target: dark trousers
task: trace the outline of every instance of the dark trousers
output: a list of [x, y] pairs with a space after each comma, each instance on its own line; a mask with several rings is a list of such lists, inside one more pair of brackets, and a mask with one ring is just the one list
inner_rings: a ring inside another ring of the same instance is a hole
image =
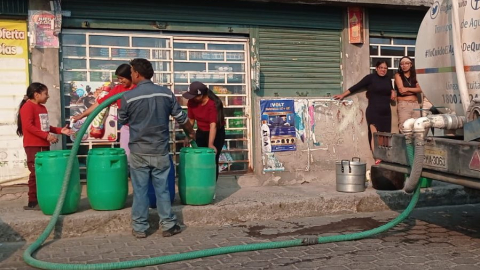
[[28, 183], [29, 190], [28, 193], [28, 201], [31, 202], [36, 203], [38, 202], [37, 197], [37, 187], [36, 183], [35, 164], [35, 155], [39, 152], [45, 151], [49, 151], [50, 149], [51, 148], [45, 146], [41, 147], [30, 146], [24, 148], [26, 153], [27, 159], [27, 165], [30, 172]]
[[[225, 126], [218, 128], [217, 127], [217, 131], [214, 142], [214, 145], [217, 150], [216, 157], [215, 156], [216, 166], [216, 180], [218, 181], [219, 170], [218, 172], [219, 160], [220, 154], [225, 143]], [[199, 148], [200, 147], [208, 147], [209, 135], [210, 131], [203, 131], [199, 129], [197, 129], [196, 134], [196, 142]]]

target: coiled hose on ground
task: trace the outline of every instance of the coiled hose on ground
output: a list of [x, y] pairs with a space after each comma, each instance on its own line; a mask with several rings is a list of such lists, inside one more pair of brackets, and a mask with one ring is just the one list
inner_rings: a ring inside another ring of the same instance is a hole
[[[35, 242], [28, 247], [23, 254], [23, 258], [27, 264], [42, 269], [81, 270], [125, 269], [130, 268], [162, 264], [225, 254], [270, 249], [274, 249], [334, 242], [357, 240], [378, 234], [390, 229], [398, 224], [408, 217], [414, 208], [418, 200], [420, 192], [420, 188], [418, 185], [408, 206], [401, 214], [391, 221], [379, 227], [366, 231], [350, 234], [320, 237], [316, 238], [301, 238], [293, 240], [271, 242], [267, 243], [259, 243], [222, 247], [177, 254], [131, 261], [112, 263], [82, 264], [73, 264], [55, 263], [38, 260], [32, 257], [32, 253], [36, 252], [48, 237], [54, 228], [57, 221], [64, 202], [69, 180], [72, 170], [72, 165], [77, 153], [81, 139], [95, 116], [104, 108], [121, 97], [122, 92], [108, 99], [97, 107], [88, 117], [82, 127], [78, 132], [68, 162], [60, 195], [54, 212], [50, 221], [45, 229]], [[413, 147], [411, 144], [406, 147]]]

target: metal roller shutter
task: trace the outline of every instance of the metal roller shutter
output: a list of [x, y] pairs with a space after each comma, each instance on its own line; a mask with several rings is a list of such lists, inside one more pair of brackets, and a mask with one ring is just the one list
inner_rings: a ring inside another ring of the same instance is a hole
[[28, 0], [0, 0], [0, 15], [15, 16], [27, 16], [28, 12]]
[[261, 67], [260, 78], [260, 90], [264, 96], [293, 96], [297, 95], [318, 96], [326, 96], [328, 93], [333, 94], [341, 91], [341, 83], [342, 79], [341, 72], [341, 40], [340, 31], [332, 30], [261, 28], [259, 31], [259, 55]]

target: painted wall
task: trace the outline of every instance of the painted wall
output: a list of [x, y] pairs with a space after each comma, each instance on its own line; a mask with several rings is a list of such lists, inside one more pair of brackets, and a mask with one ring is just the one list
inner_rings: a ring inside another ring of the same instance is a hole
[[[59, 54], [58, 49], [50, 49], [33, 49], [31, 59], [32, 63], [31, 76], [31, 82], [40, 82], [44, 84], [48, 87], [50, 97], [45, 105], [48, 111], [50, 126], [62, 126], [61, 119], [61, 94], [59, 84]], [[51, 150], [57, 150], [62, 148], [62, 142], [63, 136], [57, 135], [59, 142], [50, 146]]]
[[[59, 76], [60, 72], [59, 65], [59, 49], [51, 48], [33, 48], [31, 51], [31, 82], [40, 82], [46, 85], [49, 90], [49, 99], [45, 105], [47, 108], [49, 116], [50, 125], [55, 126], [61, 126], [61, 98]], [[30, 0], [29, 5], [29, 10], [45, 10], [50, 11], [50, 0]], [[62, 143], [62, 136], [57, 136], [60, 141], [56, 144], [51, 146], [51, 150], [61, 149]]]
[[[335, 161], [355, 157], [359, 157], [370, 164], [373, 160], [368, 144], [365, 111], [367, 104], [364, 91], [348, 98], [350, 102], [342, 103], [330, 101], [329, 97], [310, 99], [302, 97], [290, 97], [296, 101], [299, 118], [304, 119], [304, 140], [297, 140], [297, 150], [293, 152], [280, 152], [274, 154], [278, 161], [284, 165], [284, 172], [262, 173], [263, 163], [259, 137], [260, 125], [260, 110], [259, 106], [260, 98], [255, 96], [252, 100], [252, 109], [253, 140], [253, 157], [252, 166], [258, 179], [257, 184], [286, 184], [301, 183], [305, 181], [332, 181], [334, 177]], [[61, 95], [59, 85], [58, 49], [33, 49], [31, 53], [31, 80], [45, 83], [50, 88], [50, 98], [47, 107], [52, 125], [61, 125]], [[369, 51], [368, 44], [358, 45], [348, 44], [347, 31], [343, 32], [343, 59], [342, 70], [344, 79], [342, 88], [346, 90], [369, 72]], [[30, 0], [30, 9], [35, 10], [50, 9], [49, 0]], [[368, 24], [364, 35], [368, 38]], [[62, 143], [58, 143], [54, 148], [59, 148]], [[368, 17], [364, 20], [368, 23]]]
[[[46, 105], [49, 115], [49, 121], [52, 126], [61, 126], [61, 107], [59, 81], [59, 72], [58, 49], [40, 49], [34, 48], [30, 50], [30, 82], [40, 82], [45, 84], [49, 89], [49, 93], [50, 97]], [[29, 172], [26, 166], [26, 156], [23, 148], [22, 139], [15, 134], [16, 124], [12, 125], [8, 121], [9, 125], [0, 125], [0, 185], [10, 185], [23, 183], [27, 183]], [[16, 115], [18, 105], [20, 101], [26, 93], [26, 87], [21, 87], [13, 94], [3, 97], [2, 102], [7, 102], [7, 97], [13, 105], [11, 112], [8, 117], [14, 119]], [[30, 0], [29, 5], [29, 10], [50, 10], [50, 2], [47, 0]], [[57, 144], [51, 146], [51, 149], [61, 149], [62, 145], [61, 138], [63, 136], [58, 136], [59, 140]]]
[[[296, 119], [302, 119], [303, 125], [296, 123], [297, 129], [297, 151], [275, 152], [274, 157], [284, 166], [284, 171], [278, 172], [262, 172], [267, 165], [264, 161], [265, 157], [262, 153], [260, 138], [256, 136], [253, 149], [255, 173], [257, 177], [256, 183], [250, 180], [250, 184], [265, 185], [282, 185], [297, 184], [307, 182], [315, 182], [330, 185], [335, 185], [335, 162], [344, 159], [350, 159], [357, 156], [369, 166], [374, 162], [369, 146], [365, 112], [367, 101], [364, 91], [346, 98], [345, 102], [332, 101], [330, 97], [318, 98], [290, 97], [282, 97], [282, 99], [295, 99]], [[369, 65], [369, 53], [368, 38], [366, 45], [348, 44], [348, 33], [346, 29], [342, 34], [343, 43], [343, 62], [342, 66], [343, 78], [343, 89], [346, 90], [370, 72]], [[253, 124], [254, 134], [259, 134], [260, 128], [260, 97], [255, 97], [254, 102]], [[368, 37], [368, 24], [367, 23], [364, 36]], [[298, 129], [298, 126], [303, 126], [304, 130]], [[248, 185], [247, 180], [243, 184]], [[276, 99], [272, 97], [266, 99]]]
[[[261, 141], [257, 136], [254, 149], [255, 161], [255, 171], [260, 185], [286, 185], [307, 182], [318, 182], [326, 184], [334, 184], [335, 174], [335, 162], [344, 159], [351, 159], [357, 157], [371, 165], [373, 161], [368, 142], [367, 126], [365, 116], [366, 102], [364, 92], [350, 97], [342, 102], [334, 101], [329, 98], [318, 98], [314, 99], [294, 98], [296, 116], [297, 136], [296, 151], [276, 152], [272, 154], [285, 170], [276, 172], [264, 172], [263, 168], [269, 167], [266, 156], [261, 153]], [[260, 124], [255, 120], [255, 130], [260, 131]], [[258, 113], [260, 99], [258, 99], [255, 106]], [[256, 118], [260, 119], [260, 114], [256, 113]]]
[[16, 181], [20, 178], [27, 176], [29, 173], [25, 163], [25, 153], [23, 147], [23, 139], [16, 135], [17, 123], [17, 115], [19, 104], [24, 99], [25, 91], [29, 83], [29, 78], [27, 25], [25, 18], [20, 18], [16, 20], [6, 19], [2, 18], [0, 23], [3, 34], [0, 38], [1, 47], [0, 50], [0, 72], [2, 80], [2, 87], [0, 91], [0, 184], [11, 183]]

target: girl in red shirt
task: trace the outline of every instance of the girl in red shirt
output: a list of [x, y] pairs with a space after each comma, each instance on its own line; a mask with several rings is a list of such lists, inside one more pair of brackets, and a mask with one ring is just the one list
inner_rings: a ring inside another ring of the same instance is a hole
[[[131, 74], [131, 66], [128, 64], [122, 64], [116, 69], [115, 74], [120, 84], [110, 90], [108, 94], [103, 97], [99, 99], [91, 106], [83, 112], [72, 117], [72, 121], [75, 122], [83, 118], [88, 116], [100, 104], [109, 98], [117, 94], [133, 89], [136, 86], [132, 83]], [[123, 125], [120, 130], [120, 147], [124, 149], [128, 158], [130, 152], [128, 147], [129, 137], [129, 129], [128, 125]], [[117, 107], [120, 108], [120, 98], [116, 102]]]
[[17, 133], [20, 137], [23, 136], [23, 144], [27, 158], [27, 165], [30, 172], [28, 183], [29, 190], [28, 193], [28, 205], [23, 208], [26, 210], [40, 210], [38, 206], [36, 184], [36, 179], [34, 163], [36, 153], [43, 151], [48, 151], [51, 144], [58, 142], [58, 138], [50, 133], [63, 134], [70, 136], [72, 132], [68, 127], [68, 125], [63, 128], [55, 127], [50, 126], [48, 116], [47, 110], [44, 105], [47, 101], [49, 97], [48, 93], [48, 89], [43, 83], [32, 83], [27, 89], [26, 95], [20, 104], [17, 119]]
[[187, 104], [188, 110], [188, 117], [192, 125], [197, 121], [196, 142], [199, 147], [208, 147], [213, 149], [216, 153], [216, 158], [215, 158], [217, 167], [216, 174], [216, 178], [218, 181], [218, 171], [219, 157], [225, 142], [225, 121], [223, 108], [223, 104], [219, 97], [214, 94], [207, 86], [200, 82], [196, 81], [196, 82], [191, 83], [187, 92], [183, 93], [183, 97], [189, 100]]

